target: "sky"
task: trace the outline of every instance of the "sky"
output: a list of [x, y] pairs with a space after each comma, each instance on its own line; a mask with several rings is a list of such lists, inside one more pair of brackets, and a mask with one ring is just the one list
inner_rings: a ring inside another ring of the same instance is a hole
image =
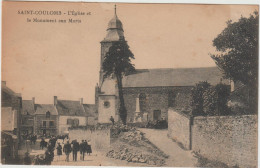
[[[106, 35], [107, 24], [114, 14], [114, 3], [101, 3], [37, 2], [8, 2], [4, 1], [2, 15], [2, 80], [6, 81], [8, 86], [17, 93], [21, 93], [24, 100], [28, 100], [35, 96], [36, 103], [53, 103], [53, 96], [58, 96], [58, 99], [75, 100], [84, 99], [84, 103], [94, 103], [95, 87], [99, 79], [100, 57], [100, 43]], [[214, 53], [215, 49], [212, 45], [212, 40], [226, 27], [226, 23], [229, 19], [236, 21], [242, 16], [247, 17], [256, 10], [258, 11], [258, 6], [248, 5], [209, 5], [187, 4], [137, 4], [117, 3], [117, 15], [123, 24], [125, 39], [127, 40], [131, 50], [135, 56], [134, 64], [137, 69], [152, 68], [170, 68], [207, 67], [216, 66], [213, 60], [210, 58], [209, 53]], [[43, 23], [27, 22], [27, 18], [33, 20], [33, 18], [44, 19], [68, 19], [81, 20], [81, 23]], [[46, 11], [61, 11], [63, 15], [34, 15], [18, 14], [18, 11], [25, 11], [23, 10]], [[91, 15], [73, 16], [63, 14], [73, 10], [87, 13], [91, 11]]]

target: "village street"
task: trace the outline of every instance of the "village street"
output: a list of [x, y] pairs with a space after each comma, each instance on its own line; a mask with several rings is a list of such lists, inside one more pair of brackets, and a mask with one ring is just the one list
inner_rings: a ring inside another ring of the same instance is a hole
[[[166, 163], [165, 166], [184, 167], [182, 166], [188, 167], [192, 167], [196, 166], [197, 160], [192, 154], [191, 151], [187, 151], [180, 148], [177, 143], [173, 141], [167, 137], [167, 130], [150, 129], [138, 128], [141, 132], [145, 133], [144, 136], [166, 154], [169, 155], [169, 159], [165, 159]], [[59, 165], [82, 166], [135, 166], [139, 167], [148, 166], [153, 166], [148, 164], [140, 163], [128, 162], [124, 160], [117, 159], [106, 157], [106, 151], [95, 151], [93, 148], [93, 153], [90, 155], [85, 155], [85, 161], [80, 160], [80, 151], [78, 154], [77, 161], [73, 161], [72, 154], [71, 152], [69, 162], [65, 162], [66, 155], [64, 153], [58, 158], [56, 149], [54, 152], [55, 156], [53, 161], [50, 165]], [[20, 152], [21, 154], [25, 153], [27, 148], [29, 152], [33, 155], [33, 153], [44, 153], [44, 150], [41, 150], [39, 146], [39, 139], [34, 146], [27, 142], [27, 147], [25, 146]]]
[[[155, 145], [166, 154], [170, 156], [167, 160], [166, 158], [166, 165], [164, 166], [185, 167], [192, 167], [196, 166], [197, 160], [193, 155], [190, 150], [184, 150], [179, 147], [178, 144], [167, 137], [167, 130], [151, 129], [146, 129], [138, 128], [141, 132], [145, 133], [145, 137], [147, 138]], [[79, 160], [79, 153], [78, 156], [78, 161], [73, 163], [72, 158], [72, 153], [70, 156], [70, 162], [64, 162], [65, 158], [65, 154], [64, 156], [63, 154], [59, 161], [57, 161], [57, 156], [55, 156], [54, 160], [51, 165], [83, 165], [100, 166], [98, 165], [107, 166], [114, 166], [118, 165], [123, 166], [149, 166], [146, 164], [136, 163], [119, 160], [106, 157], [104, 152], [96, 152], [91, 155], [86, 157], [85, 161], [83, 161]]]
[[190, 150], [187, 150], [187, 151], [180, 148], [177, 143], [168, 138], [167, 135], [168, 130], [164, 129], [165, 130], [155, 129], [145, 129], [139, 128], [140, 131], [144, 133], [145, 133], [145, 137], [147, 138], [155, 145], [166, 154], [170, 156], [168, 157], [170, 158], [166, 159], [166, 164], [167, 166], [182, 167], [195, 167], [195, 166], [197, 162], [197, 158], [194, 157]]
[[[80, 152], [78, 152], [77, 161], [73, 161], [73, 159], [72, 152], [70, 155], [69, 162], [65, 162], [65, 160], [66, 156], [64, 152], [58, 159], [57, 152], [55, 149], [54, 154], [54, 159], [51, 165], [56, 165], [85, 166], [139, 166], [137, 167], [143, 166], [147, 166], [146, 164], [136, 163], [119, 160], [109, 158], [105, 156], [106, 154], [106, 152], [98, 151], [92, 151], [94, 152], [90, 155], [86, 155], [85, 153], [85, 157], [84, 161], [80, 160]], [[30, 152], [31, 156], [38, 154], [44, 154], [44, 153], [46, 149], [41, 150], [39, 144], [39, 140], [35, 145], [28, 142], [26, 148], [26, 145], [23, 146], [21, 150], [19, 150], [19, 153], [20, 157], [24, 157], [24, 153], [27, 151]]]
[[[141, 132], [145, 133], [145, 137], [147, 138], [155, 145], [166, 154], [170, 156], [167, 160], [166, 158], [166, 165], [164, 166], [179, 167], [195, 167], [197, 162], [197, 158], [194, 157], [190, 150], [185, 150], [179, 147], [178, 144], [167, 137], [167, 132], [168, 132], [165, 128], [164, 130], [156, 129], [150, 129], [138, 128]], [[72, 165], [79, 166], [81, 165], [98, 166], [102, 165], [103, 166], [152, 166], [146, 164], [129, 162], [122, 160], [115, 159], [111, 158], [109, 158], [105, 156], [106, 152], [102, 152], [92, 151], [95, 152], [91, 155], [86, 157], [85, 161], [83, 161], [79, 160], [79, 152], [78, 155], [78, 161], [73, 163], [72, 158], [72, 153], [70, 156], [70, 162], [64, 162], [65, 158], [65, 154], [61, 156], [60, 161], [57, 161], [57, 157], [55, 152], [55, 157], [53, 163], [52, 161], [52, 165]]]
[[57, 165], [76, 166], [123, 166], [125, 167], [134, 166], [136, 167], [147, 166], [147, 164], [138, 163], [128, 162], [126, 161], [109, 158], [104, 155], [107, 153], [103, 152], [95, 152], [90, 155], [91, 156], [86, 156], [86, 157], [84, 161], [80, 160], [80, 153], [78, 153], [78, 159], [76, 162], [72, 160], [72, 153], [70, 156], [70, 160], [69, 162], [65, 162], [66, 155], [64, 153], [60, 158], [60, 160], [57, 160], [57, 156], [55, 152], [55, 154], [54, 161], [50, 164], [53, 165]]

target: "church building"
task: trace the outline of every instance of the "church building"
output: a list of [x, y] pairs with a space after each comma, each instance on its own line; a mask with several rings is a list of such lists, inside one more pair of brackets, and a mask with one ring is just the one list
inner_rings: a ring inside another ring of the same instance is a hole
[[[229, 81], [222, 79], [222, 72], [216, 67], [208, 67], [206, 68], [184, 68], [152, 69], [136, 69], [136, 72], [123, 78], [123, 92], [127, 114], [127, 122], [139, 122], [154, 121], [163, 119], [168, 120], [168, 107], [180, 108], [184, 109], [189, 107], [191, 100], [191, 91], [198, 82], [206, 81], [213, 85], [215, 85], [221, 82], [229, 85]], [[109, 21], [107, 29], [107, 35], [101, 42], [101, 53], [100, 72], [99, 83], [96, 87], [95, 98], [95, 102], [98, 113], [98, 123], [109, 123], [111, 115], [117, 122], [119, 119], [119, 103], [118, 90], [116, 82], [114, 79], [103, 79], [103, 74], [102, 65], [106, 54], [114, 43], [118, 41], [125, 41], [123, 26], [117, 15], [115, 7], [114, 17]], [[134, 57], [138, 59], [138, 56]]]

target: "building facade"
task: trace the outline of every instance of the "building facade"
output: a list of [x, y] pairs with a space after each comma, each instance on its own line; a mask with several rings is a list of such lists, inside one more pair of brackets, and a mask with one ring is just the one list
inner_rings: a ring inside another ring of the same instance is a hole
[[87, 125], [94, 125], [98, 123], [98, 115], [97, 111], [96, 106], [95, 104], [83, 104], [84, 109], [86, 114]]
[[35, 134], [45, 136], [51, 136], [58, 135], [58, 114], [57, 110], [53, 104], [37, 104], [35, 105], [36, 110], [34, 120], [34, 128]]
[[61, 135], [68, 134], [69, 128], [71, 127], [86, 126], [87, 124], [87, 120], [86, 113], [83, 106], [83, 101], [82, 97], [79, 101], [67, 100], [59, 100], [57, 96], [54, 96], [54, 105], [58, 112], [58, 128], [59, 126], [58, 133]]
[[15, 160], [18, 156], [18, 151], [20, 140], [20, 125], [22, 106], [22, 99], [21, 94], [16, 93], [8, 87], [7, 86], [5, 81], [2, 81], [1, 92], [1, 145], [1, 157], [2, 161], [0, 162], [7, 164], [15, 163]]
[[32, 100], [23, 100], [22, 102], [22, 106], [21, 123], [21, 135], [23, 136], [27, 136], [33, 134], [34, 134], [34, 124], [35, 108], [35, 98], [32, 98]]

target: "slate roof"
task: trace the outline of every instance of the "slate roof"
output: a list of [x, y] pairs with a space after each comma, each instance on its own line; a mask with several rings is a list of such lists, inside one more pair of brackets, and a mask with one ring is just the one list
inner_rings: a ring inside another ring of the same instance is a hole
[[16, 93], [11, 89], [4, 84], [2, 84], [1, 87], [2, 90], [1, 91], [6, 93], [12, 96], [17, 97], [21, 97], [21, 94], [20, 93]]
[[148, 87], [169, 86], [193, 86], [197, 83], [201, 81], [206, 81], [213, 85], [219, 84], [222, 78], [222, 83], [227, 84], [229, 84], [229, 80], [223, 79], [223, 75], [221, 71], [216, 67], [207, 67], [205, 68], [192, 68], [162, 69], [137, 69], [136, 73], [124, 77], [123, 82], [123, 87]]
[[58, 115], [58, 113], [54, 105], [52, 104], [35, 104], [36, 108], [36, 110], [35, 114], [45, 115], [47, 111], [48, 112], [49, 111], [51, 115]]
[[115, 14], [113, 18], [109, 21], [107, 30], [107, 34], [103, 41], [101, 42], [106, 42], [115, 41], [124, 40], [124, 34], [122, 22], [118, 19], [117, 15]]
[[89, 117], [96, 117], [96, 105], [94, 104], [83, 104], [84, 109], [86, 113], [86, 116]]
[[27, 111], [29, 115], [34, 115], [35, 111], [33, 100], [22, 100], [22, 113], [23, 115], [27, 115]]
[[110, 20], [108, 24], [108, 28], [106, 29], [115, 29], [122, 30], [123, 32], [123, 27], [122, 23], [119, 19], [116, 13], [115, 13], [114, 17]]
[[83, 105], [80, 104], [80, 101], [64, 100], [57, 100], [57, 104], [56, 109], [57, 107], [58, 113], [59, 115], [68, 116], [86, 116], [85, 109], [84, 111]]

